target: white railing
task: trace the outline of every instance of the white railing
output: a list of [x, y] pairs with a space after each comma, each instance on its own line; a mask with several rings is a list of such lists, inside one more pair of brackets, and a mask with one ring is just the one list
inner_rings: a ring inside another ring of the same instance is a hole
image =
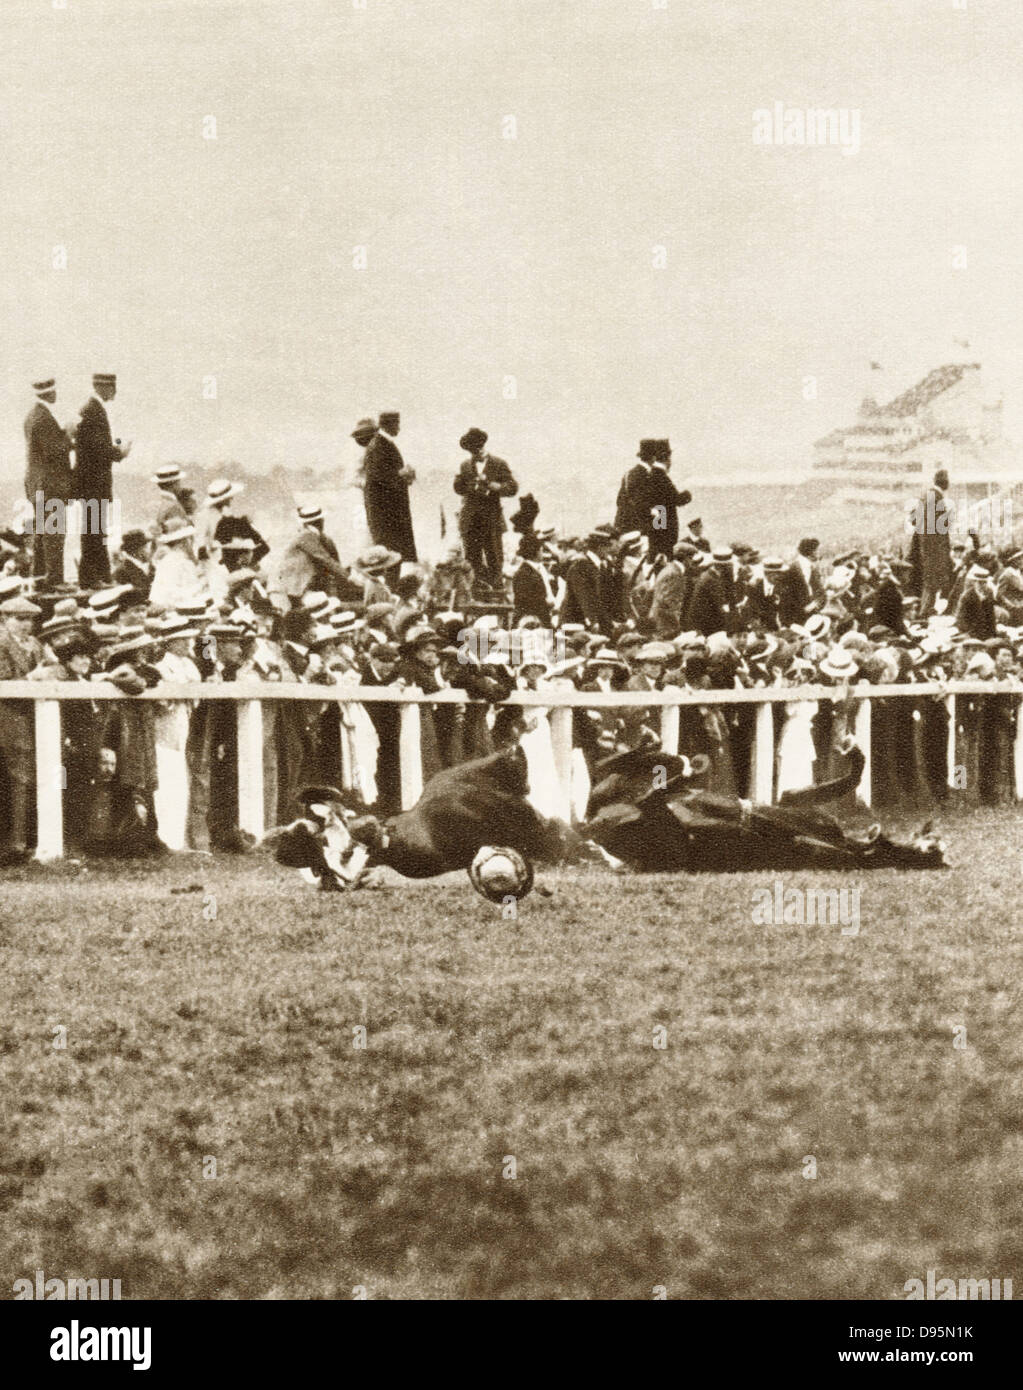
[[[420, 705], [471, 704], [463, 691], [451, 690], [425, 695], [414, 689], [250, 682], [165, 683], [131, 697], [105, 682], [20, 681], [0, 683], [0, 699], [34, 702], [37, 809], [37, 859], [48, 860], [63, 856], [63, 787], [55, 772], [63, 763], [60, 704], [72, 701], [190, 701], [228, 700], [238, 702], [238, 815], [240, 828], [259, 837], [265, 832], [264, 815], [262, 703], [298, 700], [342, 704], [398, 704], [401, 804], [407, 809], [421, 794]], [[858, 793], [868, 805], [871, 799], [870, 702], [878, 698], [943, 699], [948, 712], [947, 781], [952, 788], [956, 764], [956, 700], [959, 695], [1012, 695], [1019, 703], [1014, 752], [1014, 787], [1017, 800], [1023, 800], [1023, 686], [1015, 682], [954, 681], [922, 684], [775, 687], [747, 689], [592, 692], [571, 689], [513, 692], [506, 704], [547, 709], [563, 815], [569, 818], [572, 751], [572, 713], [574, 709], [660, 708], [662, 748], [673, 753], [678, 749], [680, 710], [683, 706], [757, 705], [749, 794], [752, 800], [769, 804], [774, 794], [774, 722], [771, 705], [781, 702], [856, 703], [855, 736], [867, 759]]]

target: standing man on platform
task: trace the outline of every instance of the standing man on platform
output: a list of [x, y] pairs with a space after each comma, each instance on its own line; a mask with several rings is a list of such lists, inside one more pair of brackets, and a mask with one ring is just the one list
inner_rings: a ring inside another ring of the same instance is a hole
[[415, 479], [415, 471], [406, 466], [401, 453], [394, 440], [400, 430], [400, 414], [396, 411], [382, 411], [379, 417], [379, 428], [374, 430], [372, 420], [360, 421], [352, 435], [365, 449], [362, 468], [366, 518], [372, 541], [400, 554], [404, 562], [416, 562], [417, 556], [409, 497], [409, 487]]
[[654, 447], [652, 468], [645, 488], [646, 518], [641, 528], [649, 541], [648, 557], [652, 562], [659, 556], [670, 557], [679, 538], [678, 509], [692, 501], [691, 494], [687, 489], [678, 489], [668, 475], [671, 467], [672, 452], [669, 439], [652, 440]]
[[89, 589], [108, 585], [112, 577], [107, 545], [109, 510], [113, 502], [112, 465], [126, 458], [131, 449], [131, 440], [123, 445], [113, 438], [106, 404], [116, 397], [116, 376], [112, 373], [95, 373], [93, 377], [93, 393], [82, 408], [76, 436], [76, 491], [83, 508], [78, 579], [80, 587]]
[[471, 455], [460, 464], [454, 483], [454, 490], [463, 500], [459, 515], [459, 526], [466, 557], [472, 567], [476, 581], [491, 588], [501, 588], [503, 581], [503, 535], [506, 525], [501, 504], [501, 498], [516, 496], [518, 485], [507, 462], [486, 452], [487, 432], [473, 427], [462, 436], [458, 445]]
[[32, 571], [41, 588], [52, 588], [64, 581], [64, 548], [67, 526], [67, 509], [72, 490], [71, 441], [68, 433], [58, 421], [53, 406], [56, 400], [55, 379], [49, 376], [33, 383], [36, 400], [24, 423], [27, 453], [27, 464], [25, 480], [26, 495], [32, 511], [34, 540]]

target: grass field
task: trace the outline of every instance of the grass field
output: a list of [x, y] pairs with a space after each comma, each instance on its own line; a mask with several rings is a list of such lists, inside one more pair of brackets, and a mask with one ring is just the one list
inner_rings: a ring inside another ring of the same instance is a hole
[[[750, 897], [765, 875], [615, 879], [593, 870], [544, 875], [553, 897], [530, 896], [512, 922], [473, 894], [466, 881], [388, 887], [348, 897], [318, 895], [267, 861], [188, 859], [139, 868], [25, 868], [0, 879], [3, 992], [0, 1020], [2, 1287], [23, 1276], [121, 1278], [123, 1298], [350, 1298], [358, 1285], [372, 1298], [645, 1298], [662, 1284], [670, 1298], [898, 1298], [909, 1277], [1023, 1277], [1023, 1086], [1019, 816], [982, 812], [945, 827], [957, 867], [947, 874], [862, 876], [859, 936], [831, 927], [753, 926]], [[798, 875], [785, 886], [850, 886], [834, 875]], [[966, 1049], [954, 1047], [954, 1027], [966, 1026]]]

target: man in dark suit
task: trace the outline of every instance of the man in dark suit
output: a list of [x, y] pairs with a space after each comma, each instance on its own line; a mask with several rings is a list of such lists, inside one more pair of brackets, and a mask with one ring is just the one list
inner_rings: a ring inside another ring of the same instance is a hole
[[587, 538], [587, 551], [573, 560], [569, 565], [565, 576], [566, 592], [561, 614], [561, 623], [582, 623], [591, 630], [609, 634], [614, 624], [612, 567], [608, 559], [614, 546], [614, 537], [609, 527], [597, 527]]
[[716, 632], [734, 633], [737, 629], [732, 554], [728, 548], [718, 548], [713, 553], [711, 565], [703, 570], [695, 586], [690, 606], [688, 619], [693, 629], [707, 637]]
[[783, 628], [804, 623], [807, 617], [823, 605], [824, 597], [824, 587], [820, 579], [817, 564], [818, 551], [820, 542], [815, 538], [804, 538], [799, 542], [795, 559], [780, 574], [777, 585], [779, 622]]
[[459, 441], [460, 447], [468, 451], [471, 456], [462, 461], [454, 482], [454, 490], [463, 500], [459, 515], [459, 527], [466, 556], [477, 580], [491, 587], [500, 587], [502, 583], [503, 551], [502, 534], [506, 528], [500, 498], [516, 496], [518, 485], [505, 461], [484, 451], [488, 436], [482, 429], [472, 428]]
[[68, 432], [60, 425], [52, 408], [56, 398], [55, 379], [46, 377], [32, 384], [37, 400], [24, 422], [27, 451], [26, 495], [32, 508], [34, 533], [33, 570], [41, 588], [51, 588], [64, 581], [64, 547], [67, 525], [67, 509], [72, 490], [71, 441]]
[[415, 478], [414, 470], [405, 466], [402, 455], [394, 440], [400, 429], [400, 413], [387, 411], [380, 414], [378, 430], [368, 418], [359, 422], [352, 436], [365, 449], [362, 467], [364, 496], [367, 524], [373, 542], [399, 554], [404, 561], [415, 562], [417, 558], [408, 489]]
[[113, 439], [106, 404], [116, 396], [116, 375], [96, 372], [93, 376], [93, 393], [81, 410], [76, 435], [75, 491], [83, 506], [78, 581], [81, 588], [95, 588], [111, 583], [111, 570], [107, 542], [109, 526], [109, 510], [113, 500], [112, 464], [125, 458], [131, 450], [131, 441], [124, 445]]
[[638, 531], [645, 535], [648, 529], [650, 513], [647, 497], [653, 460], [656, 449], [656, 440], [642, 438], [637, 455], [638, 461], [623, 476], [616, 501], [615, 529], [621, 534]]
[[668, 439], [654, 441], [654, 461], [645, 491], [647, 514], [645, 522], [641, 528], [649, 541], [649, 558], [653, 561], [658, 555], [671, 556], [679, 537], [678, 508], [686, 505], [692, 500], [690, 491], [677, 489], [668, 475], [671, 465], [671, 447]]
[[512, 592], [514, 607], [513, 625], [517, 626], [524, 617], [536, 617], [544, 627], [550, 627], [552, 618], [553, 588], [550, 579], [541, 562], [542, 546], [540, 540], [533, 532], [522, 536], [517, 550], [521, 561], [512, 579]]

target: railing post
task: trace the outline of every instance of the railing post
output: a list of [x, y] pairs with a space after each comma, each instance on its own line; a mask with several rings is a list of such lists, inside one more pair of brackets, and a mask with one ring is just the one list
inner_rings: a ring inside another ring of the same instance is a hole
[[680, 711], [678, 705], [662, 706], [660, 714], [661, 732], [661, 751], [672, 756], [677, 755], [679, 748]]
[[864, 756], [864, 768], [857, 790], [857, 794], [866, 806], [870, 806], [872, 791], [871, 760], [872, 754], [871, 744], [872, 712], [870, 699], [864, 699], [859, 702], [856, 710], [854, 726], [856, 742]]
[[559, 817], [570, 822], [572, 813], [572, 747], [573, 711], [571, 707], [553, 707], [550, 714], [551, 737], [555, 771], [559, 790]]
[[953, 693], [945, 697], [945, 704], [948, 716], [947, 743], [946, 757], [947, 767], [947, 786], [953, 790], [956, 786], [956, 697]]
[[38, 700], [34, 702], [37, 824], [37, 842], [35, 858], [43, 862], [62, 857], [64, 851], [63, 834], [63, 785], [66, 777], [63, 755], [60, 703], [52, 700]]
[[410, 809], [418, 801], [423, 789], [421, 742], [421, 720], [419, 703], [408, 702], [400, 705], [399, 751], [401, 806], [403, 810]]
[[1017, 725], [1014, 743], [1014, 782], [1015, 796], [1017, 800], [1023, 801], [1023, 697], [1017, 702]]
[[260, 700], [246, 700], [237, 702], [238, 806], [238, 823], [240, 829], [261, 839], [266, 829], [264, 820], [263, 749], [262, 704]]
[[751, 779], [750, 798], [755, 804], [770, 805], [774, 798], [774, 719], [772, 703], [765, 702], [757, 705]]

